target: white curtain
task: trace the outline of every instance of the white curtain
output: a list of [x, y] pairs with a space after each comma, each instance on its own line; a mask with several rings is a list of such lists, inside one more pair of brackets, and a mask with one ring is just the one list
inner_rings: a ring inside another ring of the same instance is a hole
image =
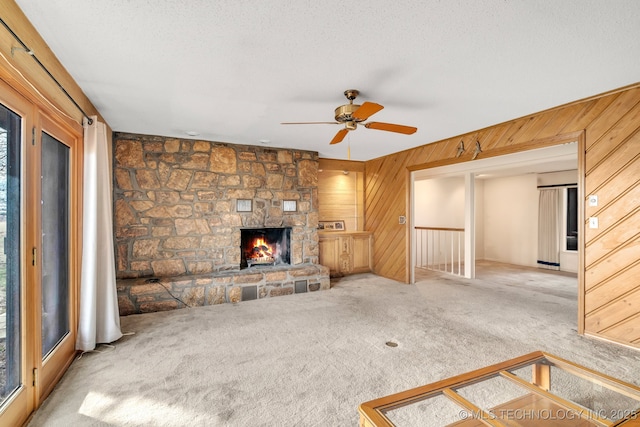
[[538, 233], [538, 267], [546, 269], [556, 270], [560, 270], [560, 256], [561, 224], [561, 203], [560, 199], [561, 193], [560, 189], [556, 188], [546, 188], [540, 189], [539, 198]]
[[91, 126], [85, 122], [84, 129], [83, 231], [83, 242], [79, 322], [76, 349], [84, 351], [92, 351], [98, 343], [109, 343], [117, 340], [122, 336], [120, 325], [115, 276], [115, 263], [113, 243], [111, 177], [109, 165], [109, 154], [105, 123], [98, 122], [94, 115]]

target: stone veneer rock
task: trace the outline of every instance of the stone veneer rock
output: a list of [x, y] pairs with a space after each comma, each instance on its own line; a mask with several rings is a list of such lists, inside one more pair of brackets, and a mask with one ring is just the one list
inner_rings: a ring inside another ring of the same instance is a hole
[[[114, 133], [114, 231], [116, 246], [116, 266], [118, 279], [194, 275], [239, 270], [240, 260], [240, 229], [246, 227], [291, 227], [291, 264], [318, 264], [317, 152], [312, 152], [133, 134]], [[237, 199], [252, 199], [253, 212], [236, 212]], [[297, 212], [282, 212], [283, 200], [296, 200]]]
[[147, 279], [143, 278], [117, 280], [117, 288], [120, 316], [143, 313], [171, 310], [180, 308], [241, 302], [247, 300], [259, 299], [330, 289], [329, 268], [318, 264], [301, 264], [296, 266], [278, 266], [260, 267], [239, 271], [230, 271], [210, 274]]

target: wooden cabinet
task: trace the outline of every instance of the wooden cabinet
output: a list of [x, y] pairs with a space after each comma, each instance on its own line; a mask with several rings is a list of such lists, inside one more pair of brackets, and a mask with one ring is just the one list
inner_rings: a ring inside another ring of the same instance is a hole
[[338, 276], [357, 273], [368, 272], [372, 270], [372, 234], [369, 232], [327, 232], [325, 233], [319, 232], [319, 250], [320, 264], [329, 267], [331, 276]]
[[319, 239], [319, 262], [330, 269], [330, 276], [334, 277], [339, 274], [340, 269], [339, 266], [339, 240], [337, 236], [333, 237], [324, 237], [320, 234]]

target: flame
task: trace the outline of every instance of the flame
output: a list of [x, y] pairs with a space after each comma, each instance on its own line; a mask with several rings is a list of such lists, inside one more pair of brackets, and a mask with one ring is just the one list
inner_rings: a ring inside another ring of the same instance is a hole
[[253, 256], [250, 258], [271, 258], [273, 255], [273, 250], [263, 238], [255, 238], [253, 245], [253, 252], [252, 250]]

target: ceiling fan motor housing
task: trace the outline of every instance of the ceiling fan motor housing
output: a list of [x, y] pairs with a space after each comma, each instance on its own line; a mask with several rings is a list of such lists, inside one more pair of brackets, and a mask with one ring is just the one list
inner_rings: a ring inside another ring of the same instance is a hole
[[352, 114], [361, 106], [356, 104], [345, 104], [335, 109], [335, 120], [340, 123], [350, 122], [348, 121], [361, 122], [366, 119], [352, 118]]

